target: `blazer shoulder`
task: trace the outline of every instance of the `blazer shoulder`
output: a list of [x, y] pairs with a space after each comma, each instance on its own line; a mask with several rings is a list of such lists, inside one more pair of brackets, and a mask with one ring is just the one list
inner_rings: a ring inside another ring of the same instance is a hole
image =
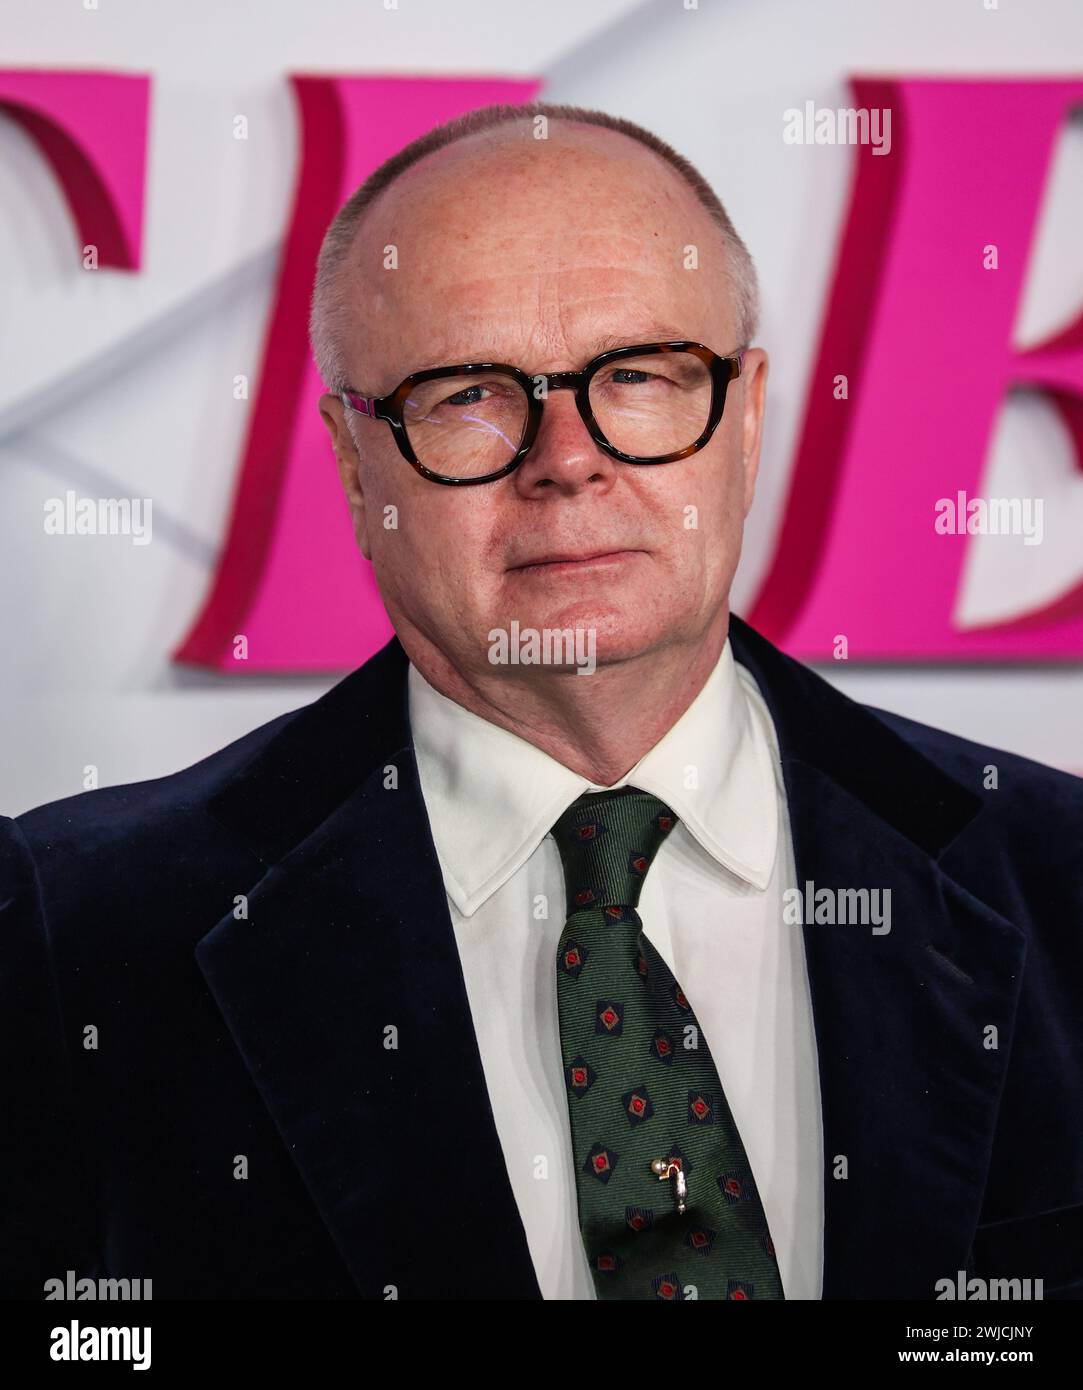
[[185, 768], [163, 776], [89, 790], [42, 804], [12, 818], [32, 854], [48, 856], [69, 849], [74, 851], [94, 845], [100, 853], [105, 839], [127, 847], [159, 826], [177, 831], [185, 821], [200, 814], [213, 795], [253, 759], [308, 706], [274, 718]]
[[1007, 750], [983, 744], [895, 713], [866, 705], [870, 713], [886, 724], [915, 749], [958, 781], [980, 795], [992, 791], [1009, 793], [997, 799], [1003, 810], [1010, 811], [1031, 803], [1036, 798], [1054, 815], [1061, 811], [1070, 815], [1083, 813], [1083, 778]]
[[96, 876], [113, 877], [116, 864], [151, 858], [161, 874], [198, 874], [201, 861], [209, 866], [238, 852], [237, 840], [214, 810], [219, 801], [244, 786], [247, 810], [252, 817], [275, 795], [283, 812], [338, 775], [348, 781], [353, 774], [350, 757], [365, 741], [364, 732], [378, 726], [372, 740], [381, 742], [386, 709], [397, 709], [405, 658], [396, 639], [314, 699], [263, 724], [185, 768], [164, 776], [85, 791], [35, 807], [13, 819], [32, 857], [44, 870], [75, 865]]
[[1048, 939], [1062, 936], [1076, 953], [1080, 944], [1079, 920], [1083, 909], [1083, 778], [1014, 753], [982, 744], [886, 711], [870, 710], [925, 757], [980, 799], [980, 810], [942, 854], [941, 867], [969, 886], [975, 894], [1022, 924], [1042, 924], [1042, 935]]

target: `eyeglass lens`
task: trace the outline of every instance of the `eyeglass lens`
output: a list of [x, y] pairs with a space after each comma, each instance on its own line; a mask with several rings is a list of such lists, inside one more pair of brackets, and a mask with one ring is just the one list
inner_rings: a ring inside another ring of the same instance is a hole
[[[403, 419], [409, 441], [419, 462], [430, 471], [447, 477], [480, 477], [503, 469], [519, 451], [529, 419], [529, 395], [515, 378], [497, 372], [440, 377], [416, 384], [403, 406]], [[591, 378], [588, 394], [590, 408], [604, 436], [618, 451], [638, 457], [653, 458], [676, 452], [696, 443], [708, 423], [712, 400], [712, 375], [707, 365], [695, 354], [680, 351], [617, 359], [603, 365]]]

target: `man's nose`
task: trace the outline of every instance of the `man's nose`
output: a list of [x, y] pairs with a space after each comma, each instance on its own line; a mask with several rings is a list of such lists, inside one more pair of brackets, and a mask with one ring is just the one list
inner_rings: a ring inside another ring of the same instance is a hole
[[618, 463], [595, 443], [577, 409], [573, 391], [556, 387], [550, 382], [537, 436], [525, 459], [513, 475], [516, 487], [523, 496], [537, 497], [556, 490], [571, 495], [588, 487], [603, 491], [610, 490], [615, 480]]

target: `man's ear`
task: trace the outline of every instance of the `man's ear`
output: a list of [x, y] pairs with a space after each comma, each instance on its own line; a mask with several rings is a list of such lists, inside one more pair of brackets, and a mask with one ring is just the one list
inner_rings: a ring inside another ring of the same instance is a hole
[[761, 449], [768, 369], [768, 356], [762, 348], [752, 348], [745, 351], [740, 380], [742, 384], [741, 398], [743, 410], [741, 423], [745, 508], [746, 516], [753, 502]]
[[350, 508], [357, 543], [365, 558], [371, 560], [371, 551], [367, 531], [367, 513], [362, 483], [360, 458], [347, 425], [344, 406], [338, 396], [326, 392], [319, 399], [319, 409], [332, 441], [341, 483]]

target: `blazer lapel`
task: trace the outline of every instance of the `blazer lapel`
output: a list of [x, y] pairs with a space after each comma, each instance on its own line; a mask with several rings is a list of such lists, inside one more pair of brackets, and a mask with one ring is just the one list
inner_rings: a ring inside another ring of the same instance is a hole
[[946, 775], [873, 715], [782, 654], [734, 617], [730, 628], [736, 657], [758, 678], [779, 736], [799, 887], [890, 889], [890, 931], [804, 919], [803, 931], [818, 1053], [824, 1140], [825, 1207], [824, 1298], [934, 1299], [936, 1281], [964, 1269], [981, 1206], [1025, 952], [1025, 934], [940, 869], [937, 858], [981, 807], [980, 799]]
[[269, 867], [248, 894], [247, 921], [227, 915], [199, 942], [195, 956], [249, 1070], [362, 1296], [383, 1299], [392, 1285], [404, 1298], [541, 1297], [493, 1117], [447, 905], [409, 739], [405, 654], [395, 639], [377, 656], [296, 717], [211, 805], [215, 817], [249, 838]]

